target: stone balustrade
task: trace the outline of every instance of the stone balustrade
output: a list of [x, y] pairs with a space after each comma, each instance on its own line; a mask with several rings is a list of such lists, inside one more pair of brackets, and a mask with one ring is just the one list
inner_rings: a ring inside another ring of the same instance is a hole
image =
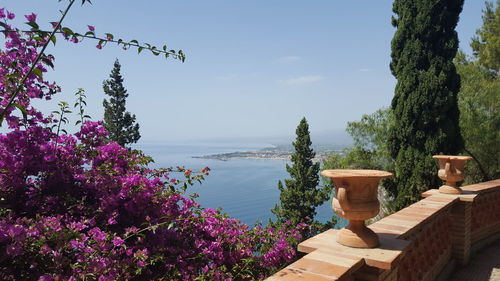
[[380, 242], [377, 247], [365, 249], [348, 247], [335, 242], [337, 230], [331, 229], [304, 241], [298, 246], [298, 250], [306, 255], [266, 280], [292, 280], [329, 281], [335, 280], [350, 281], [420, 281], [443, 280], [457, 267], [467, 264], [472, 254], [479, 249], [500, 238], [500, 179], [462, 187], [462, 194], [443, 194], [436, 190], [429, 190], [423, 194], [423, 199], [368, 226], [372, 230], [378, 235]]

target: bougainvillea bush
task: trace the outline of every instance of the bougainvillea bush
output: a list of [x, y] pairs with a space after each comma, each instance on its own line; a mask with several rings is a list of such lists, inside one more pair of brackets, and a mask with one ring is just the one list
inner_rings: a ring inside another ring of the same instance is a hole
[[[61, 90], [55, 83], [44, 80], [43, 75], [53, 64], [54, 56], [44, 55], [32, 72], [29, 70], [49, 37], [39, 37], [40, 33], [24, 32], [9, 25], [9, 21], [15, 18], [14, 14], [4, 9], [0, 9], [5, 46], [0, 52], [0, 107], [3, 119], [2, 126], [7, 132], [0, 134], [0, 280], [252, 280], [264, 278], [295, 258], [294, 244], [301, 238], [299, 232], [306, 225], [292, 226], [288, 222], [277, 228], [256, 226], [251, 228], [217, 210], [203, 208], [195, 202], [195, 197], [187, 195], [186, 186], [208, 174], [208, 167], [196, 172], [182, 167], [150, 170], [147, 165], [152, 160], [137, 151], [127, 149], [107, 140], [107, 133], [101, 122], [84, 121], [76, 134], [63, 134], [60, 128], [63, 114], [45, 116], [31, 104], [33, 99], [50, 99]], [[26, 15], [26, 20], [34, 26], [36, 14]], [[17, 96], [12, 95], [24, 79]], [[62, 38], [76, 42], [66, 34]]]

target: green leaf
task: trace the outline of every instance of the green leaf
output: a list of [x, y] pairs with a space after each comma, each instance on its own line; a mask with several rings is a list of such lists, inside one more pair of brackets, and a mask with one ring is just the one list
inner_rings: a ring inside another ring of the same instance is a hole
[[62, 30], [66, 35], [67, 36], [73, 35], [74, 33], [71, 29], [67, 27], [63, 27]]
[[151, 226], [151, 230], [154, 234], [155, 233], [157, 228], [158, 228], [158, 225], [155, 225]]
[[43, 75], [41, 70], [37, 68], [34, 68], [32, 71], [32, 73], [39, 77], [41, 79], [43, 79]]
[[55, 47], [56, 43], [56, 36], [54, 35], [52, 36], [51, 36], [50, 40], [53, 44]]
[[21, 76], [20, 73], [12, 73], [4, 76], [5, 79], [9, 79], [19, 77]]
[[54, 69], [54, 66], [51, 60], [46, 57], [42, 57], [41, 59], [43, 63], [49, 66], [53, 69]]
[[4, 116], [6, 115], [2, 114], [0, 116], [0, 127], [2, 125], [4, 118]]
[[35, 22], [26, 22], [26, 24], [32, 27], [32, 30], [37, 30], [39, 29], [39, 25]]
[[14, 103], [13, 106], [17, 108], [21, 111], [22, 114], [24, 119], [27, 120], [28, 116], [28, 112], [27, 111], [23, 106], [16, 103]]

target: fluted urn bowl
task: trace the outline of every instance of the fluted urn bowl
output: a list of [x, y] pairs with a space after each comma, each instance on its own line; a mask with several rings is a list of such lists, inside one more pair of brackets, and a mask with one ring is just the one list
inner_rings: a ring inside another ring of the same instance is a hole
[[348, 225], [337, 233], [337, 242], [343, 245], [358, 248], [369, 248], [376, 247], [379, 243], [378, 237], [373, 231], [366, 227], [364, 221], [377, 216], [380, 210], [380, 205], [377, 197], [379, 181], [383, 178], [392, 177], [393, 174], [385, 171], [373, 170], [352, 170], [337, 169], [333, 170], [325, 170], [321, 172], [321, 175], [332, 179], [335, 187], [335, 196], [332, 201], [332, 206], [334, 210], [339, 216], [349, 220]]
[[439, 188], [439, 193], [452, 194], [462, 194], [462, 189], [456, 185], [456, 183], [462, 181], [464, 178], [463, 172], [466, 161], [467, 161], [473, 158], [469, 156], [438, 155], [434, 155], [433, 158], [438, 160], [439, 164], [439, 169], [438, 174], [439, 178], [446, 182], [446, 183]]

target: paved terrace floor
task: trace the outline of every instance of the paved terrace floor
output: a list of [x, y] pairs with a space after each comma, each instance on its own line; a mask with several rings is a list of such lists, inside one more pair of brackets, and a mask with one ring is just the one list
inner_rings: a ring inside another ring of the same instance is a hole
[[455, 271], [452, 275], [448, 280], [451, 281], [500, 281], [500, 240], [499, 240], [487, 246], [474, 255], [467, 266]]

